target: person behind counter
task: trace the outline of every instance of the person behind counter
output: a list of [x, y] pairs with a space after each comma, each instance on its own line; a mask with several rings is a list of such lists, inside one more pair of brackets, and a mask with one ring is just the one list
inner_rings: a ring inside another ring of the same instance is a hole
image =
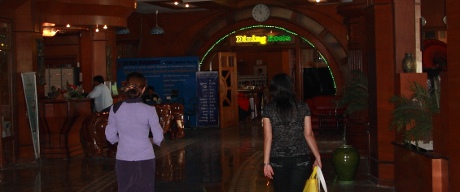
[[93, 77], [93, 90], [88, 94], [88, 98], [90, 98], [94, 99], [94, 111], [97, 112], [108, 112], [110, 109], [110, 107], [113, 103], [113, 99], [111, 93], [111, 92], [107, 86], [106, 87], [104, 83], [104, 79], [102, 76], [98, 75]]
[[155, 90], [153, 86], [148, 86], [146, 89], [146, 93], [142, 96], [143, 102], [149, 105], [159, 104], [161, 103], [161, 99], [159, 95], [156, 92], [155, 94]]
[[[127, 75], [127, 85], [124, 92], [126, 99], [114, 104], [110, 111], [105, 133], [107, 140], [112, 144], [118, 143], [117, 147], [115, 167], [118, 185], [118, 191], [130, 191], [141, 192], [154, 191], [155, 183], [155, 156], [154, 149], [152, 144], [159, 146], [164, 139], [163, 130], [159, 122], [159, 118], [155, 108], [143, 103], [141, 96], [145, 90], [146, 82], [145, 77], [140, 73], [134, 72]], [[152, 134], [152, 139], [148, 138], [149, 130]]]

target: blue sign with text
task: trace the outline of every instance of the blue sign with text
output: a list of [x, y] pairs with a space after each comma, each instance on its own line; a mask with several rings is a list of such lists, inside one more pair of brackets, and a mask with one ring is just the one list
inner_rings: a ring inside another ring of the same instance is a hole
[[[141, 72], [146, 77], [148, 86], [153, 86], [157, 94], [160, 95], [162, 101], [166, 102], [171, 99], [171, 93], [174, 89], [178, 91], [177, 101], [184, 104], [184, 107], [187, 107], [189, 101], [195, 100], [197, 96], [196, 87], [196, 73], [199, 68], [199, 58], [196, 56], [188, 56], [186, 57], [171, 57], [149, 58], [122, 58], [117, 60], [117, 85], [120, 87], [128, 74], [132, 72]], [[192, 125], [196, 124], [196, 118], [191, 118], [189, 123]]]

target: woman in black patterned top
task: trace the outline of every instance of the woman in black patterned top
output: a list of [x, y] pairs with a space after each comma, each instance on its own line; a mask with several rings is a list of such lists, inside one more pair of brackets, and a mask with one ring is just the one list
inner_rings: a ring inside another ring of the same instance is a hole
[[[271, 102], [266, 105], [263, 115], [264, 139], [264, 175], [273, 180], [274, 188], [276, 192], [302, 192], [306, 181], [312, 169], [312, 164], [322, 167], [321, 159], [315, 138], [312, 130], [310, 109], [306, 103], [297, 101], [294, 92], [294, 86], [291, 78], [287, 74], [281, 73], [276, 75], [271, 79], [269, 89], [271, 98]], [[313, 162], [310, 158], [312, 153], [315, 158]]]

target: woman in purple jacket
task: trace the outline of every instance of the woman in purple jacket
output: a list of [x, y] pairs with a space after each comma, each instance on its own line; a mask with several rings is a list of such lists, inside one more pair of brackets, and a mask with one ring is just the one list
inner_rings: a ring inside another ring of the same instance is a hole
[[[154, 191], [155, 181], [155, 155], [152, 143], [159, 146], [164, 138], [162, 129], [159, 123], [159, 119], [157, 114], [155, 108], [144, 103], [141, 98], [146, 86], [146, 79], [141, 73], [133, 72], [128, 75], [126, 79], [127, 85], [124, 91], [126, 95], [126, 99], [113, 105], [112, 109], [110, 110], [108, 122], [105, 132], [107, 140], [113, 144], [118, 143], [117, 148], [115, 169], [116, 171], [118, 186], [118, 191]], [[153, 136], [152, 140], [149, 139], [149, 131], [151, 131]]]

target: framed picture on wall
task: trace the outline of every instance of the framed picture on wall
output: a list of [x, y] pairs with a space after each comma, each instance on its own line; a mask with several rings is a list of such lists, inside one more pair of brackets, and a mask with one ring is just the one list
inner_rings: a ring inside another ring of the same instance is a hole
[[267, 74], [267, 67], [266, 65], [263, 65], [259, 66], [254, 66], [254, 75], [261, 75], [266, 76]]

